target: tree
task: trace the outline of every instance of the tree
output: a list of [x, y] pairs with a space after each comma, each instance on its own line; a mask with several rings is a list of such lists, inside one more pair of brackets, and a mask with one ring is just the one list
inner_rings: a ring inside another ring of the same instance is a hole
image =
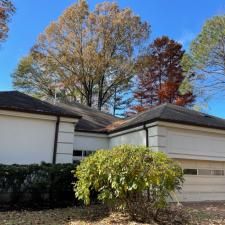
[[90, 204], [90, 195], [92, 190], [98, 193], [98, 199], [103, 202], [112, 204], [127, 209], [131, 216], [144, 220], [148, 217], [157, 219], [158, 210], [166, 207], [168, 198], [171, 197], [171, 193], [181, 189], [183, 182], [183, 175], [182, 170], [179, 165], [163, 153], [150, 151], [150, 149], [143, 146], [122, 145], [122, 146], [115, 147], [111, 150], [100, 150], [86, 158], [76, 167], [75, 176], [78, 180], [74, 185], [75, 194], [78, 199], [83, 200], [86, 204]]
[[190, 53], [190, 57], [189, 61], [192, 63], [192, 68], [195, 72], [195, 79], [200, 81], [198, 88], [207, 91], [207, 92], [212, 91], [214, 94], [223, 91], [221, 92], [225, 93], [225, 36], [225, 15], [220, 16], [216, 16], [207, 21], [204, 25], [199, 35], [193, 41], [191, 44]]
[[184, 73], [182, 66], [182, 59], [184, 55], [184, 52], [181, 45], [165, 36], [164, 36], [153, 41], [148, 47], [145, 54], [139, 57], [136, 67], [137, 69], [137, 81], [138, 85], [137, 90], [134, 94], [137, 104], [132, 107], [135, 111], [141, 112], [145, 110], [156, 105], [159, 105], [163, 103], [171, 103], [183, 106], [189, 105], [194, 101], [195, 97], [189, 87], [189, 90], [185, 90], [185, 86], [183, 82], [188, 83], [187, 78]]
[[132, 87], [133, 83], [132, 82], [125, 84], [125, 85], [118, 88], [119, 87], [115, 87], [113, 91], [114, 92], [112, 97], [109, 103], [110, 107], [112, 110], [112, 114], [115, 116], [121, 117], [125, 117], [126, 110], [129, 106], [132, 100], [130, 97], [132, 92]]
[[[67, 94], [72, 95], [79, 93], [79, 98], [83, 98], [88, 106], [92, 106], [94, 99], [97, 99], [97, 107], [100, 111], [104, 105], [111, 99], [115, 88], [119, 88], [129, 81], [133, 75], [134, 50], [142, 44], [149, 34], [149, 25], [144, 22], [129, 9], [120, 9], [116, 3], [105, 2], [97, 5], [91, 13], [85, 0], [82, 0], [65, 10], [56, 22], [51, 23], [39, 37], [37, 42], [30, 52], [37, 63], [41, 64], [43, 68], [51, 66], [51, 74], [57, 77], [58, 81], [63, 83]], [[14, 75], [14, 81], [18, 77]], [[16, 87], [24, 87], [17, 84]]]
[[0, 3], [0, 43], [4, 41], [7, 37], [9, 28], [8, 29], [8, 25], [7, 25], [12, 15], [15, 11], [15, 8], [11, 1], [7, 0], [1, 0]]
[[13, 80], [13, 85], [18, 88], [26, 91], [24, 92], [32, 94], [34, 93], [38, 96], [49, 96], [53, 97], [54, 95], [54, 88], [52, 84], [54, 83], [54, 75], [50, 73], [50, 72], [49, 68], [46, 72], [47, 67], [42, 67], [42, 64], [34, 59], [31, 54], [30, 56], [24, 57], [21, 59], [16, 71], [12, 74]]

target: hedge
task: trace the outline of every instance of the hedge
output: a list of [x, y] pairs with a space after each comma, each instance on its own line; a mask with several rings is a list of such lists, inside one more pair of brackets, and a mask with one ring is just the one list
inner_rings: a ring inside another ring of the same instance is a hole
[[59, 207], [79, 204], [79, 202], [74, 196], [72, 184], [76, 181], [71, 171], [75, 169], [77, 165], [71, 164], [57, 164], [55, 165], [42, 163], [44, 164], [38, 165], [34, 164], [30, 165], [0, 165], [0, 209], [6, 206], [13, 207], [36, 207], [40, 208], [47, 207]]

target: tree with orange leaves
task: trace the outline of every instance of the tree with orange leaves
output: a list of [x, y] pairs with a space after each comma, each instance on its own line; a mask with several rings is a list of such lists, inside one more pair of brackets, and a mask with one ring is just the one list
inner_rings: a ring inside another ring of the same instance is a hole
[[15, 8], [11, 1], [7, 0], [0, 0], [0, 42], [3, 42], [7, 37], [8, 31], [9, 29], [7, 24], [9, 21], [12, 15], [15, 11]]
[[152, 44], [149, 45], [144, 55], [140, 56], [137, 63], [137, 79], [138, 87], [134, 95], [136, 102], [136, 104], [131, 108], [137, 112], [143, 111], [156, 105], [159, 105], [165, 103], [170, 103], [182, 106], [186, 106], [191, 104], [194, 102], [195, 98], [191, 90], [186, 90], [188, 91], [181, 90], [183, 82], [187, 80], [186, 79], [182, 66], [182, 59], [184, 52], [182, 49], [182, 45], [172, 40], [165, 36], [155, 39]]

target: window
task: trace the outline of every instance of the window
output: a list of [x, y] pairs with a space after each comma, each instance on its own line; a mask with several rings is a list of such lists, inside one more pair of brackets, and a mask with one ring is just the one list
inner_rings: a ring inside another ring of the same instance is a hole
[[185, 175], [197, 175], [197, 169], [184, 169], [183, 172]]
[[211, 176], [223, 176], [225, 175], [224, 170], [220, 170], [216, 169], [215, 170], [211, 169], [183, 169], [184, 176], [185, 175], [196, 175]]
[[82, 151], [80, 150], [74, 150], [73, 152], [73, 156], [78, 156], [82, 157]]
[[83, 151], [83, 156], [87, 156], [95, 152], [96, 151]]
[[207, 169], [199, 169], [198, 172], [199, 175], [211, 175], [211, 170]]
[[82, 158], [87, 156], [95, 152], [96, 151], [86, 150], [73, 150], [73, 156], [76, 157]]
[[224, 170], [212, 170], [212, 175], [219, 176], [224, 176]]

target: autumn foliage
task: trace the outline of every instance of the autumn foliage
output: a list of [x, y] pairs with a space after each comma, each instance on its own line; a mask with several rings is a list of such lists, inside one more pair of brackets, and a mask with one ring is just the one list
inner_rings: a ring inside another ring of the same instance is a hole
[[137, 104], [132, 107], [135, 111], [140, 112], [145, 110], [151, 107], [165, 103], [172, 103], [177, 105], [184, 106], [191, 104], [195, 100], [195, 96], [193, 94], [190, 90], [186, 91], [180, 91], [183, 82], [185, 78], [181, 64], [182, 59], [184, 52], [182, 49], [182, 45], [172, 40], [165, 36], [156, 39], [153, 43], [149, 45], [146, 51], [143, 55], [139, 57], [137, 64], [137, 75], [138, 89], [134, 94]]
[[[30, 93], [31, 91], [45, 96], [52, 93], [52, 83], [64, 83], [64, 90], [59, 93], [62, 97], [62, 92], [66, 93], [66, 97], [80, 102], [90, 106], [95, 106], [100, 110], [109, 103], [110, 100], [115, 97], [115, 89], [120, 90], [128, 85], [129, 81], [133, 77], [134, 57], [134, 51], [138, 47], [148, 38], [150, 28], [147, 22], [143, 21], [128, 8], [121, 9], [117, 3], [104, 2], [96, 5], [91, 11], [86, 0], [81, 0], [67, 8], [57, 21], [51, 23], [39, 37], [36, 43], [33, 47], [29, 55], [21, 60], [13, 76], [13, 81], [14, 87], [19, 88]], [[117, 94], [115, 99], [119, 99]]]
[[11, 1], [7, 0], [1, 0], [0, 3], [0, 42], [4, 41], [7, 38], [7, 34], [9, 29], [7, 25], [7, 24], [10, 19], [11, 15], [15, 12], [15, 8], [12, 3]]

